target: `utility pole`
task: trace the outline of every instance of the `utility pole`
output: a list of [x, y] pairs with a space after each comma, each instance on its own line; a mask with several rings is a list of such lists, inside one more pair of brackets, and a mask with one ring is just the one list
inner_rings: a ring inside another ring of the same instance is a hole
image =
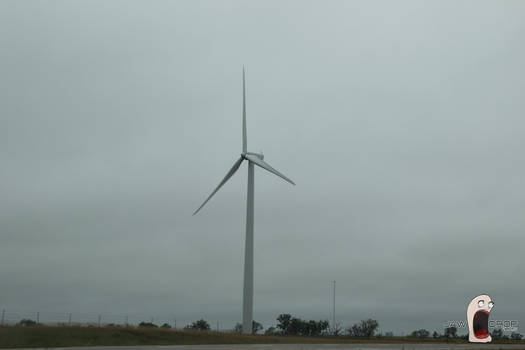
[[125, 318], [125, 326], [128, 326], [128, 315], [126, 315]]
[[68, 324], [71, 325], [71, 321], [72, 315], [73, 314], [69, 313], [68, 318]]
[[219, 332], [219, 321], [217, 321], [217, 332]]
[[333, 323], [334, 331], [336, 326], [335, 321], [335, 298], [336, 282], [334, 279], [333, 284]]
[[1, 323], [0, 324], [3, 325], [4, 323], [5, 313], [5, 309], [2, 309], [1, 319]]
[[39, 324], [39, 312], [37, 312], [36, 319], [36, 323]]
[[100, 327], [101, 323], [101, 316], [99, 313], [98, 318], [98, 327]]

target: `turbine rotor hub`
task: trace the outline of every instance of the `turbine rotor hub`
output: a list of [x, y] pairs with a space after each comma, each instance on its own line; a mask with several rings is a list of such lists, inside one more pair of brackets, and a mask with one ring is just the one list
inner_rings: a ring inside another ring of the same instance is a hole
[[252, 155], [257, 157], [262, 160], [264, 159], [264, 155], [261, 153], [247, 152], [245, 152], [241, 154], [245, 159], [245, 155]]

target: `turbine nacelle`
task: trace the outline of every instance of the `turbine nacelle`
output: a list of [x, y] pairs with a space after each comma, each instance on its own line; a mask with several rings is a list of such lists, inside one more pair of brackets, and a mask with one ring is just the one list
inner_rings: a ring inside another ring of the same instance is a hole
[[252, 155], [257, 157], [262, 160], [264, 160], [264, 155], [261, 153], [248, 152], [244, 152], [240, 155], [245, 159], [247, 159], [245, 155]]

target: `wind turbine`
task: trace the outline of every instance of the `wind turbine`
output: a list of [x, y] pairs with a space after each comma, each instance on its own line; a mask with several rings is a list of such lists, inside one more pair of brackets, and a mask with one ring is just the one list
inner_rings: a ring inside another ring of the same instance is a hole
[[244, 160], [247, 160], [248, 164], [247, 208], [246, 215], [246, 231], [245, 250], [244, 273], [243, 302], [243, 322], [242, 327], [243, 333], [252, 334], [253, 308], [254, 260], [254, 164], [280, 177], [291, 184], [296, 185], [293, 181], [272, 167], [263, 160], [263, 154], [253, 153], [247, 151], [246, 112], [245, 75], [244, 66], [243, 68], [243, 99], [242, 122], [242, 152], [239, 159], [235, 163], [222, 180], [200, 207], [193, 214], [197, 214], [201, 209], [212, 197], [233, 175], [237, 171]]

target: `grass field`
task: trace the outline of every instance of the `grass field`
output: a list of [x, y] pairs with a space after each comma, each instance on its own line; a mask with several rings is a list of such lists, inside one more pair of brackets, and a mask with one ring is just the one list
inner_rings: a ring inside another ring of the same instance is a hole
[[[0, 348], [33, 347], [48, 347], [118, 345], [181, 345], [204, 344], [258, 344], [271, 343], [275, 344], [282, 343], [353, 343], [366, 342], [397, 343], [446, 342], [446, 340], [424, 339], [418, 339], [402, 337], [376, 338], [370, 340], [345, 337], [302, 337], [280, 336], [244, 335], [228, 333], [160, 329], [154, 329], [127, 327], [100, 327], [60, 326], [36, 326], [32, 327], [14, 326], [2, 326], [0, 330]], [[464, 343], [467, 341], [460, 339], [449, 340], [455, 343]], [[517, 342], [505, 341], [508, 343], [519, 343]]]

